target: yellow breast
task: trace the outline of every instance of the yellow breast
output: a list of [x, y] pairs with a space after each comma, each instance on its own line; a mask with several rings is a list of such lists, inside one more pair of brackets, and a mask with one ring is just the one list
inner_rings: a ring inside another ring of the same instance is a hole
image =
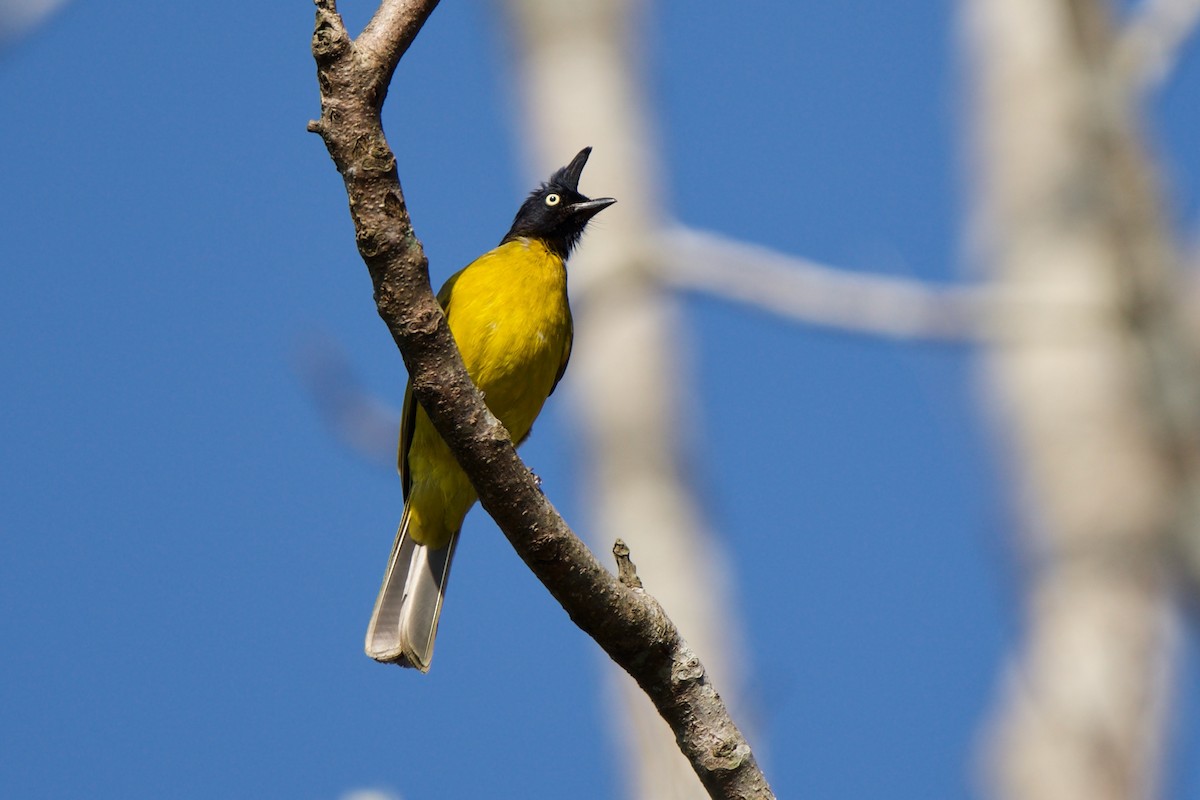
[[489, 407], [509, 430], [515, 441], [520, 441], [528, 432], [551, 390], [570, 348], [571, 320], [567, 297], [567, 280], [564, 262], [539, 242], [524, 239], [506, 243], [482, 256], [450, 280], [444, 290], [450, 293], [444, 299], [449, 324], [470, 375], [484, 394]]

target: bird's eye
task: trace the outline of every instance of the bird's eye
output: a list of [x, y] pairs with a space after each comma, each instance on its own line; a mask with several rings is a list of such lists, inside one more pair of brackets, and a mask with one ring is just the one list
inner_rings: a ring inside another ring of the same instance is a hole
[[561, 199], [559, 194], [555, 193], [551, 193], [545, 197], [545, 204], [550, 207], [553, 207], [559, 204]]

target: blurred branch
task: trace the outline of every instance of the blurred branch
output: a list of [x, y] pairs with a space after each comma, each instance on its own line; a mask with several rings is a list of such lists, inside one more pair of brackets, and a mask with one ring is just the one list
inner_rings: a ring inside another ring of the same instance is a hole
[[4, 52], [7, 47], [35, 30], [55, 13], [65, 6], [68, 0], [0, 0], [0, 53]]
[[1143, 0], [1121, 33], [1115, 51], [1117, 65], [1127, 85], [1135, 91], [1145, 91], [1162, 83], [1173, 69], [1183, 45], [1194, 32], [1200, 17], [1200, 0]]
[[698, 230], [678, 227], [663, 231], [655, 245], [653, 260], [659, 266], [666, 281], [681, 289], [703, 292], [758, 308], [798, 322], [899, 339], [962, 340], [982, 336], [987, 319], [985, 294], [976, 288], [935, 287], [923, 281], [850, 272], [789, 255], [761, 246]]
[[648, 260], [660, 268], [664, 281], [678, 289], [704, 293], [765, 311], [798, 323], [829, 328], [848, 333], [906, 341], [984, 343], [996, 346], [1023, 341], [1086, 341], [1108, 326], [1108, 308], [1102, 300], [1089, 292], [1047, 291], [1034, 287], [999, 284], [943, 286], [920, 280], [865, 273], [827, 266], [762, 246], [698, 230], [678, 227], [666, 229], [655, 239]]
[[398, 439], [400, 409], [389, 405], [362, 385], [343, 349], [330, 339], [313, 335], [309, 337], [296, 351], [294, 363], [298, 376], [307, 388], [322, 419], [339, 441], [351, 451], [375, 465], [395, 470], [397, 458], [395, 443]]
[[1023, 297], [1075, 301], [1090, 308], [1093, 324], [1067, 338], [1029, 327], [1033, 319], [998, 306], [996, 322], [1008, 335], [991, 348], [988, 374], [1001, 427], [1021, 487], [1030, 570], [1027, 589], [1025, 642], [1013, 662], [993, 732], [993, 783], [996, 796], [1025, 800], [1114, 800], [1157, 796], [1176, 645], [1170, 588], [1179, 534], [1196, 526], [1199, 383], [1179, 318], [1180, 271], [1155, 173], [1141, 142], [1134, 96], [1111, 68], [1115, 38], [1108, 2], [1101, 0], [965, 0], [969, 55], [976, 70], [977, 232], [995, 290]]
[[606, 571], [562, 520], [517, 455], [508, 433], [489, 411], [467, 375], [444, 318], [429, 286], [426, 257], [409, 221], [393, 155], [384, 138], [380, 114], [392, 71], [436, 4], [436, 0], [385, 0], [357, 41], [350, 38], [332, 0], [318, 0], [313, 48], [321, 94], [321, 117], [308, 127], [320, 134], [345, 184], [359, 251], [372, 277], [378, 309], [408, 366], [415, 395], [475, 486], [481, 502], [524, 561], [580, 627], [638, 682], [675, 733], [677, 742], [713, 798], [773, 798], [747, 743], [729, 717], [704, 668], [657, 602], [643, 592], [627, 587]]

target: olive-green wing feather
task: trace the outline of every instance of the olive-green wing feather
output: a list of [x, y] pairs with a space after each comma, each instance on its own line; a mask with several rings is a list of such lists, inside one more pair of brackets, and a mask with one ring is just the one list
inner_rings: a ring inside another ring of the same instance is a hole
[[417, 404], [413, 397], [411, 379], [407, 384], [404, 396], [400, 425], [397, 464], [402, 486], [402, 498], [407, 501], [411, 483], [408, 464], [408, 454], [411, 444], [415, 427]]

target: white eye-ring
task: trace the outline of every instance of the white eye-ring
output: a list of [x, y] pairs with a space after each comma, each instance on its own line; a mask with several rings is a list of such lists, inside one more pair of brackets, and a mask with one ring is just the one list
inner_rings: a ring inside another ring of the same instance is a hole
[[545, 199], [545, 204], [550, 207], [553, 207], [559, 204], [561, 200], [560, 195], [556, 193], [552, 193], [547, 195]]

